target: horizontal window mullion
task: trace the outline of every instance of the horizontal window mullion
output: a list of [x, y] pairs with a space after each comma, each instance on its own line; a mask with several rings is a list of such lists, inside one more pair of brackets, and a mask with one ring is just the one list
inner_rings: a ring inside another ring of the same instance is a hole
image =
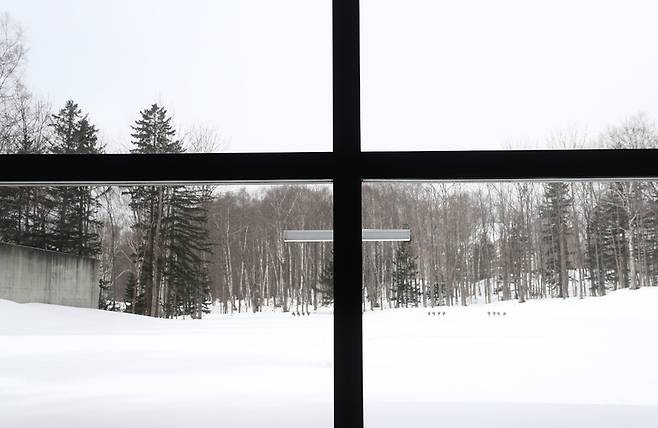
[[359, 163], [364, 180], [407, 180], [430, 181], [434, 180], [477, 181], [575, 179], [644, 179], [658, 177], [658, 149], [631, 149], [627, 150], [549, 150], [505, 151], [439, 152], [361, 152]]
[[353, 172], [356, 168], [364, 180], [410, 180], [429, 181], [433, 180], [474, 181], [577, 179], [649, 179], [658, 177], [658, 149], [640, 149], [636, 150], [557, 150], [523, 151], [447, 152], [364, 152], [351, 159], [329, 153], [196, 154], [154, 155], [0, 155], [0, 184], [92, 184], [96, 183], [125, 184], [144, 182], [159, 182], [165, 184], [219, 182], [303, 182], [328, 181], [345, 173], [348, 168]]
[[183, 183], [238, 182], [252, 183], [257, 182], [313, 182], [328, 181], [333, 178], [334, 156], [330, 153], [290, 153], [234, 154], [216, 154], [90, 155], [0, 155], [0, 184], [125, 184], [149, 182], [167, 184]]

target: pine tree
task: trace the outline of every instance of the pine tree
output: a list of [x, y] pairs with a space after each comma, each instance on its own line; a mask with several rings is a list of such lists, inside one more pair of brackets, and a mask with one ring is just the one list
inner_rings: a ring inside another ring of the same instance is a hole
[[546, 183], [544, 190], [544, 203], [540, 211], [542, 222], [544, 262], [544, 272], [546, 276], [545, 280], [557, 291], [557, 296], [564, 298], [569, 297], [568, 282], [569, 284], [568, 269], [571, 268], [569, 260], [568, 236], [572, 233], [570, 222], [569, 211], [571, 204], [571, 199], [569, 189], [569, 184], [562, 182]]
[[330, 305], [333, 301], [334, 297], [334, 262], [333, 251], [332, 251], [326, 261], [320, 273], [318, 280], [319, 286], [314, 287], [315, 291], [321, 293], [321, 304], [324, 306]]
[[[162, 224], [167, 206], [167, 200], [172, 189], [159, 186], [137, 186], [130, 189], [131, 201], [130, 205], [134, 212], [137, 219], [134, 227], [141, 238], [140, 252], [141, 258], [140, 275], [138, 279], [139, 284], [145, 295], [145, 314], [152, 316], [160, 316], [162, 272], [162, 257], [163, 241]], [[184, 151], [182, 143], [175, 138], [176, 132], [170, 123], [172, 119], [167, 113], [166, 109], [155, 104], [140, 112], [140, 117], [132, 127], [133, 148], [130, 152], [134, 154], [180, 153]]]
[[163, 107], [153, 104], [151, 107], [140, 112], [141, 117], [132, 127], [133, 132], [132, 135], [134, 148], [130, 152], [134, 154], [179, 153], [184, 152], [183, 143], [179, 140], [175, 139], [176, 132], [171, 123], [172, 117], [168, 115], [167, 110]]
[[55, 250], [53, 243], [53, 227], [52, 212], [55, 205], [50, 187], [6, 187], [0, 189], [0, 241], [49, 250]]
[[586, 233], [585, 264], [590, 276], [589, 278], [591, 285], [590, 290], [593, 295], [600, 295], [602, 296], [606, 294], [606, 283], [610, 267], [611, 253], [609, 243], [610, 243], [608, 229], [605, 219], [605, 213], [602, 206], [599, 204], [592, 208], [591, 216], [586, 226]]
[[645, 278], [649, 286], [655, 286], [658, 282], [658, 208], [657, 204], [658, 200], [655, 190], [655, 185], [650, 185], [646, 191], [647, 197], [645, 210], [643, 218], [643, 227], [644, 233], [643, 246], [643, 250], [645, 254], [646, 266]]
[[[629, 195], [621, 190], [623, 183], [610, 183], [600, 200], [594, 208], [592, 218], [588, 225], [587, 264], [589, 270], [597, 285], [597, 292], [601, 295], [605, 294], [606, 283], [612, 283], [615, 289], [629, 287], [631, 274], [630, 249], [633, 248], [633, 263], [637, 263], [640, 252], [644, 252], [650, 259], [655, 253], [652, 247], [653, 239], [639, 241], [638, 231], [651, 232], [655, 227], [655, 216], [654, 211], [640, 203], [638, 195], [630, 195], [639, 200], [634, 203], [643, 206], [635, 211], [641, 215], [633, 220], [629, 218], [627, 206]], [[640, 183], [636, 183], [638, 193], [641, 188]], [[630, 242], [631, 233], [634, 239]], [[632, 220], [635, 224], [631, 225]]]
[[210, 245], [207, 239], [207, 208], [210, 198], [210, 191], [204, 188], [184, 187], [176, 187], [171, 189], [166, 216], [163, 221], [163, 236], [165, 247], [163, 262], [163, 279], [166, 290], [165, 315], [170, 316], [190, 315], [196, 318], [201, 318], [203, 314], [208, 312], [208, 306], [210, 299], [210, 289], [207, 257], [210, 252]]
[[[85, 257], [93, 257], [101, 253], [100, 237], [97, 231], [103, 223], [96, 219], [100, 203], [92, 187], [64, 187], [51, 188], [55, 205], [53, 239], [52, 246], [59, 251]], [[96, 128], [82, 112], [78, 105], [72, 101], [67, 101], [64, 107], [56, 114], [52, 115], [53, 140], [51, 146], [51, 151], [55, 154], [97, 154], [102, 153], [103, 149], [98, 140], [98, 132]]]
[[136, 292], [137, 292], [136, 287], [137, 285], [136, 278], [133, 272], [129, 272], [128, 275], [124, 292], [124, 312], [131, 313], [135, 313], [135, 309], [134, 307]]
[[[207, 311], [210, 298], [209, 274], [207, 264], [210, 251], [207, 235], [207, 206], [211, 198], [210, 189], [206, 187], [174, 186], [137, 186], [130, 189], [131, 207], [137, 220], [134, 226], [140, 241], [140, 260], [138, 286], [144, 293], [145, 314], [152, 316], [165, 316], [169, 317], [189, 315], [200, 318]], [[153, 105], [142, 112], [132, 129], [133, 145], [132, 154], [184, 153], [182, 141], [176, 139], [176, 132], [171, 123], [172, 119], [163, 107]]]
[[[0, 187], [0, 241], [46, 249], [54, 249], [52, 243], [52, 210], [54, 206], [52, 192], [49, 188], [41, 187]], [[12, 120], [12, 132], [6, 135], [7, 140], [6, 145], [11, 148], [9, 152], [19, 154], [45, 154], [45, 140], [47, 116], [45, 106], [34, 104], [32, 100], [32, 96], [20, 83], [16, 89], [14, 100], [15, 116]]]
[[421, 293], [417, 280], [418, 271], [417, 268], [417, 257], [412, 254], [412, 249], [409, 242], [404, 242], [399, 244], [395, 252], [393, 278], [393, 295], [396, 302], [396, 307], [406, 306], [407, 308], [410, 304], [417, 307]]

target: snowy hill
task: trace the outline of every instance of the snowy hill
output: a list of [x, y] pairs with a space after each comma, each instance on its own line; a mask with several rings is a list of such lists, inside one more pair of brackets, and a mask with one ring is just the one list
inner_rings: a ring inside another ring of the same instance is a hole
[[[205, 320], [164, 320], [117, 313], [34, 304], [22, 305], [0, 300], [0, 426], [6, 427], [181, 427], [332, 427], [332, 315], [325, 313], [300, 318], [280, 313], [238, 314]], [[572, 427], [595, 426], [599, 428], [654, 427], [658, 416], [658, 347], [655, 338], [658, 327], [658, 289], [622, 290], [601, 298], [532, 301], [522, 304], [510, 302], [440, 309], [446, 316], [427, 315], [428, 309], [410, 309], [367, 312], [364, 318], [364, 345], [366, 418], [368, 427]], [[501, 312], [501, 317], [486, 314], [492, 311]]]

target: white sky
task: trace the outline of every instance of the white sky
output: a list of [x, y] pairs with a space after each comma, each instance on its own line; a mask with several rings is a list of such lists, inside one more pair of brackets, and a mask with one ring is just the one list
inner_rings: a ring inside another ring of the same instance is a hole
[[285, 0], [122, 0], [100, 1], [78, 0], [3, 0], [0, 9], [8, 11], [25, 29], [30, 49], [27, 79], [30, 89], [49, 100], [59, 109], [69, 97], [76, 100], [103, 132], [103, 136], [111, 151], [126, 151], [130, 145], [130, 126], [138, 116], [139, 111], [157, 102], [164, 104], [174, 116], [174, 120], [181, 130], [195, 125], [215, 128], [229, 143], [226, 152], [331, 150], [332, 141], [331, 62], [331, 1]]
[[608, 126], [618, 124], [628, 117], [642, 111], [655, 120], [658, 114], [658, 1], [648, 0], [362, 0], [362, 42], [363, 148], [369, 150], [438, 149], [498, 149], [509, 145], [531, 147], [546, 146], [546, 137], [555, 131], [578, 129], [596, 135]]
[[[658, 2], [651, 0], [362, 0], [362, 29], [363, 147], [367, 150], [470, 149], [498, 149], [510, 145], [540, 148], [551, 133], [562, 130], [583, 129], [593, 135], [641, 111], [658, 120]], [[128, 150], [130, 127], [140, 110], [157, 101], [167, 106], [181, 130], [196, 125], [215, 127], [230, 143], [226, 151], [331, 151], [331, 0], [122, 0], [102, 1], [76, 0], [4, 0], [0, 10], [6, 10], [25, 27], [30, 48], [27, 80], [30, 88], [58, 108], [69, 98], [75, 98], [100, 128], [112, 152]]]

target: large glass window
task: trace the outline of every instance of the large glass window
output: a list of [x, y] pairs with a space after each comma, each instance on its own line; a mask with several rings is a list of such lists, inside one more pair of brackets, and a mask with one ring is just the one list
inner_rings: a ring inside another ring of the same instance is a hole
[[[656, 148], [654, 76], [658, 62], [652, 50], [654, 8], [649, 2], [443, 2], [303, 1], [155, 2], [95, 4], [69, 0], [58, 4], [37, 0], [29, 2], [10, 1], [0, 14], [0, 422], [34, 426], [84, 423], [100, 426], [126, 425], [331, 426], [362, 428], [364, 383], [367, 426], [460, 426], [652, 425], [658, 406], [649, 393], [658, 381], [644, 370], [656, 358], [650, 343], [654, 278], [654, 183], [624, 179], [654, 176], [655, 151], [514, 152], [515, 162], [489, 162], [511, 153], [393, 153], [397, 150]], [[218, 182], [334, 182], [333, 186], [226, 187]], [[335, 153], [286, 153], [159, 156], [173, 153], [330, 151], [333, 126]], [[361, 190], [361, 179], [446, 179], [443, 183], [368, 183]], [[518, 182], [558, 178], [617, 177], [609, 182]], [[512, 179], [512, 183], [449, 183], [485, 178]], [[619, 370], [631, 349], [633, 368]], [[33, 156], [41, 154], [95, 154], [91, 156]], [[147, 156], [102, 156], [115, 152]], [[357, 26], [360, 2], [362, 33]]]
[[[285, 229], [332, 229], [332, 187], [328, 185], [238, 185], [138, 183], [129, 186], [103, 185], [72, 187], [38, 185], [31, 177], [17, 186], [0, 186], [0, 426], [184, 426], [306, 426], [309, 420], [321, 427], [333, 427], [333, 256], [331, 242], [284, 242]], [[131, 1], [91, 2], [68, 0], [60, 2], [8, 0], [0, 6], [0, 154], [141, 154], [237, 152], [328, 152], [332, 146], [332, 5], [330, 1]], [[143, 172], [165, 169], [155, 163], [142, 165]], [[178, 172], [195, 170], [181, 160]], [[291, 402], [299, 407], [293, 416], [290, 412]], [[100, 182], [84, 176], [80, 182]]]
[[[331, 2], [294, 0], [272, 2], [263, 0], [193, 1], [135, 1], [88, 2], [81, 0], [66, 0], [55, 3], [45, 0], [9, 0], [0, 5], [2, 68], [0, 72], [5, 114], [20, 121], [20, 112], [28, 112], [23, 121], [39, 139], [29, 151], [48, 151], [48, 145], [41, 140], [51, 130], [46, 123], [48, 114], [57, 114], [70, 99], [99, 131], [99, 138], [107, 153], [128, 152], [134, 139], [131, 125], [141, 118], [140, 112], [156, 104], [169, 112], [180, 139], [191, 143], [185, 150], [247, 152], [330, 151], [332, 138], [331, 41]], [[6, 140], [0, 148], [5, 152], [20, 151], [19, 142]], [[13, 55], [3, 45], [21, 48], [20, 55]], [[12, 78], [5, 82], [5, 72]], [[193, 144], [201, 138], [204, 144]]]
[[[653, 2], [641, 0], [598, 1], [594, 0], [508, 0], [492, 2], [484, 0], [450, 1], [413, 0], [404, 3], [388, 0], [362, 0], [361, 5], [362, 41], [362, 87], [363, 147], [367, 151], [398, 150], [478, 150], [610, 147], [610, 142], [600, 135], [609, 128], [626, 124], [651, 123], [658, 119], [658, 85], [653, 77], [658, 70], [658, 53], [653, 45], [658, 30], [652, 21], [658, 10]], [[654, 141], [643, 145], [657, 146]]]
[[[284, 229], [332, 229], [332, 187], [319, 185], [229, 187], [225, 186], [138, 186], [126, 187], [0, 187], [0, 420], [3, 426], [39, 427], [98, 426], [153, 426], [306, 427], [311, 419], [315, 427], [333, 427], [333, 265], [331, 243], [285, 243]], [[296, 409], [292, 418], [291, 402]]]
[[[651, 336], [658, 320], [654, 307], [658, 301], [656, 261], [656, 183], [643, 181], [607, 182], [421, 183], [371, 183], [364, 185], [363, 220], [365, 227], [410, 229], [411, 242], [367, 242], [363, 248], [364, 282], [364, 365], [365, 415], [367, 427], [426, 426], [502, 427], [619, 426], [629, 421], [635, 427], [652, 427], [658, 412], [658, 402], [651, 393], [658, 380], [655, 370], [646, 370], [658, 356], [656, 346], [643, 338]], [[630, 351], [633, 364], [625, 364]]]

